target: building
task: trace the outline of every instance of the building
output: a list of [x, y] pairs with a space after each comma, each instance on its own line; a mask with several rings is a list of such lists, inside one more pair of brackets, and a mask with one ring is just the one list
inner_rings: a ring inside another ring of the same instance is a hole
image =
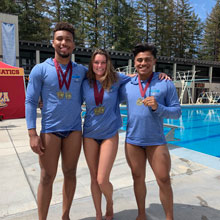
[[[182, 92], [184, 72], [188, 78], [188, 82], [186, 78], [185, 80], [189, 85], [190, 79], [191, 81], [190, 87], [192, 95], [193, 104], [202, 92], [220, 92], [220, 62], [195, 60], [182, 58], [166, 57], [158, 56], [155, 70], [166, 73], [171, 76], [174, 81], [180, 96]], [[20, 66], [24, 68], [27, 79], [30, 72], [34, 65], [38, 63], [43, 62], [46, 58], [54, 56], [54, 50], [50, 42], [41, 42], [19, 41], [19, 45], [20, 59], [19, 57]], [[124, 72], [132, 72], [133, 61], [133, 57], [132, 53], [127, 52], [110, 50], [109, 53], [111, 57], [113, 64], [115, 68], [120, 68]], [[89, 48], [76, 47], [72, 55], [72, 60], [84, 65], [88, 65], [93, 50]], [[189, 103], [189, 94], [185, 93], [183, 103]], [[194, 80], [192, 77], [193, 73], [195, 74]]]
[[[170, 57], [165, 57], [159, 56], [157, 59], [157, 63], [155, 67], [155, 71], [163, 72], [171, 76], [174, 81], [180, 97], [184, 86], [187, 92], [183, 97], [184, 103], [189, 103], [190, 96], [192, 96], [191, 102], [195, 102], [202, 92], [220, 92], [220, 62], [196, 60], [190, 59]], [[0, 13], [0, 62], [3, 58], [2, 47], [2, 23], [10, 23], [15, 25], [15, 34], [16, 56], [16, 66], [24, 68], [26, 81], [27, 82], [31, 70], [35, 64], [42, 62], [49, 57], [54, 57], [54, 51], [51, 42], [34, 42], [18, 40], [18, 16]], [[132, 73], [133, 57], [132, 53], [120, 51], [108, 50], [115, 68], [121, 68], [122, 71]], [[87, 66], [89, 62], [93, 50], [89, 48], [76, 47], [72, 55], [72, 60]]]

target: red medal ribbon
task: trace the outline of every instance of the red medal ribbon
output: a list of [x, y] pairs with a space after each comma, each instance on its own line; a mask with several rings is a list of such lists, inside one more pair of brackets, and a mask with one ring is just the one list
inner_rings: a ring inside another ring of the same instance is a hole
[[97, 106], [100, 104], [102, 104], [103, 100], [104, 91], [103, 86], [100, 91], [99, 93], [98, 88], [96, 81], [95, 79], [93, 84], [94, 88], [94, 94], [96, 105]]
[[[60, 66], [55, 58], [53, 60], [54, 62], [58, 77], [60, 91], [65, 83], [65, 85], [67, 90], [69, 90], [70, 82], [71, 84], [72, 74], [72, 65], [71, 61], [69, 62], [66, 70], [64, 74]], [[66, 80], [69, 69], [70, 69], [70, 73], [68, 81], [67, 83], [67, 80]], [[62, 76], [63, 81], [62, 79], [61, 81], [61, 78], [60, 73]]]
[[144, 98], [146, 92], [150, 84], [153, 77], [153, 73], [152, 72], [151, 76], [150, 76], [148, 81], [144, 89], [145, 90], [143, 90], [140, 78], [139, 74], [138, 76], [138, 80], [140, 92], [142, 97]]

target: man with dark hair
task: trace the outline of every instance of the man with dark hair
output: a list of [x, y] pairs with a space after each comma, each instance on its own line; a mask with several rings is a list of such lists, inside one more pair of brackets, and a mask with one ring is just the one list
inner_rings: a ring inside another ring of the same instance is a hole
[[[61, 22], [55, 26], [52, 46], [55, 50], [55, 59], [49, 58], [45, 62], [38, 64], [32, 69], [26, 95], [26, 118], [31, 147], [33, 151], [39, 155], [39, 162], [41, 170], [40, 182], [37, 195], [39, 220], [46, 220], [52, 195], [52, 189], [57, 170], [60, 154], [62, 159], [62, 169], [64, 177], [63, 190], [63, 209], [62, 220], [69, 220], [69, 214], [76, 187], [76, 172], [78, 160], [81, 149], [81, 105], [82, 101], [81, 92], [81, 86], [82, 82], [85, 77], [87, 70], [86, 68], [71, 61], [72, 52], [75, 47], [74, 41], [75, 37], [74, 28], [69, 23]], [[40, 95], [42, 98], [43, 104], [42, 111], [41, 132], [39, 137], [36, 130], [36, 111]]]
[[142, 44], [142, 43], [138, 44], [137, 44], [132, 51], [134, 56], [135, 57], [136, 57], [138, 53], [147, 51], [151, 52], [151, 53], [156, 60], [157, 51], [156, 47], [154, 45], [145, 43]]
[[70, 24], [66, 22], [60, 22], [59, 24], [58, 22], [53, 31], [53, 38], [56, 32], [62, 30], [60, 31], [64, 30], [67, 31], [71, 33], [73, 37], [74, 40], [75, 38], [75, 31], [74, 27]]
[[159, 73], [153, 71], [153, 67], [156, 63], [156, 49], [154, 46], [147, 44], [139, 44], [133, 49], [134, 57], [134, 62], [138, 75], [132, 78], [121, 90], [121, 99], [127, 102], [127, 109], [128, 113], [127, 126], [126, 141], [125, 145], [126, 157], [128, 164], [131, 169], [134, 185], [134, 191], [138, 208], [138, 216], [135, 220], [146, 220], [145, 206], [146, 190], [145, 180], [146, 170], [146, 161], [148, 161], [155, 175], [160, 191], [160, 199], [166, 215], [166, 220], [173, 220], [173, 196], [169, 172], [171, 167], [171, 161], [163, 130], [163, 118], [179, 118], [181, 114], [181, 110], [176, 90], [173, 83], [171, 81], [159, 80], [158, 77]]

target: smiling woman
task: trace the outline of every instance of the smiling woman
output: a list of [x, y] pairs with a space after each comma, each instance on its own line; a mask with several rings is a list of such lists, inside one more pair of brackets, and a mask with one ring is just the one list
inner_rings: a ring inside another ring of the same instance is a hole
[[114, 69], [108, 52], [102, 49], [96, 49], [93, 53], [91, 58], [87, 75], [87, 79], [83, 83], [83, 96], [86, 106], [86, 112], [83, 129], [83, 146], [86, 160], [90, 171], [91, 181], [91, 190], [94, 204], [96, 211], [96, 220], [103, 220], [102, 215], [101, 198], [103, 193], [106, 200], [105, 220], [112, 220], [114, 215], [112, 193], [113, 195], [113, 186], [109, 179], [111, 171], [116, 155], [118, 147], [118, 130], [121, 126], [118, 91], [122, 84], [124, 84], [130, 80], [130, 77], [117, 73]]
[[102, 78], [106, 70], [107, 63], [106, 58], [104, 55], [98, 54], [97, 54], [94, 59], [93, 64], [93, 69], [96, 75], [96, 79], [99, 80]]

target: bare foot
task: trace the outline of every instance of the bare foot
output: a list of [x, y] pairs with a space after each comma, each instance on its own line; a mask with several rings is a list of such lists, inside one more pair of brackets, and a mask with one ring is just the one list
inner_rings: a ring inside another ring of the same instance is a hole
[[147, 220], [146, 214], [139, 214], [136, 219], [137, 220]]
[[102, 214], [96, 214], [96, 220], [102, 220]]
[[114, 215], [113, 208], [113, 202], [109, 203], [107, 203], [106, 207], [106, 211], [105, 220], [112, 220]]
[[113, 220], [113, 216], [107, 216], [106, 214], [105, 219], [106, 220]]
[[62, 220], [70, 220], [69, 216], [62, 216]]

